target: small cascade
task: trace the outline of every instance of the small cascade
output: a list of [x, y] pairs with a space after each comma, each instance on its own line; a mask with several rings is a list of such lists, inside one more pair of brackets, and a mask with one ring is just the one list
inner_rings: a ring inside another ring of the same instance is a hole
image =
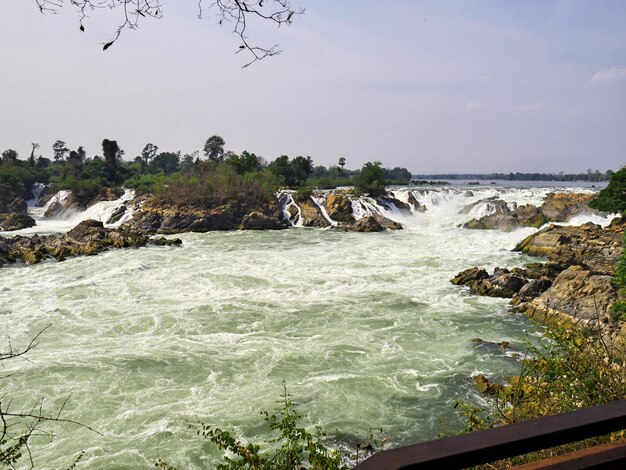
[[446, 204], [457, 198], [460, 193], [458, 190], [446, 189], [442, 189], [440, 190], [410, 190], [411, 193], [419, 203], [421, 205], [427, 208]]
[[337, 226], [338, 222], [331, 219], [326, 210], [325, 205], [326, 199], [323, 195], [318, 197], [314, 196], [310, 196], [313, 201], [319, 208], [322, 214], [325, 218], [331, 225], [332, 226]]
[[362, 197], [351, 199], [352, 213], [356, 220], [374, 215], [381, 212], [368, 198]]
[[45, 190], [47, 186], [42, 183], [34, 183], [31, 191], [33, 197], [27, 201], [27, 207], [38, 207], [41, 199]]
[[[284, 190], [277, 193], [278, 202], [282, 212], [284, 220], [287, 220], [292, 226], [297, 227], [301, 227], [303, 223], [303, 219], [300, 208], [295, 201], [291, 192]], [[291, 208], [295, 208], [297, 212], [294, 216], [290, 211]]]

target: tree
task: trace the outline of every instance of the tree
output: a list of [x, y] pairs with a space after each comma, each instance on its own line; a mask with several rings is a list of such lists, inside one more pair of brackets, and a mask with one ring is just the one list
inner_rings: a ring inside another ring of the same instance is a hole
[[152, 173], [157, 173], [162, 172], [168, 175], [177, 171], [180, 163], [180, 152], [175, 153], [173, 152], [162, 152], [153, 159], [150, 163], [149, 167]]
[[[228, 23], [233, 24], [233, 32], [241, 42], [237, 52], [246, 51], [251, 55], [251, 60], [243, 66], [246, 67], [257, 61], [281, 53], [277, 45], [269, 47], [262, 47], [251, 44], [247, 35], [247, 27], [254, 20], [270, 22], [277, 26], [290, 25], [294, 16], [304, 14], [304, 9], [295, 9], [291, 4], [291, 0], [262, 0], [258, 1], [248, 0], [197, 0], [198, 10], [198, 18], [203, 18], [205, 5], [216, 11], [219, 24]], [[157, 19], [162, 18], [164, 1], [158, 0], [70, 0], [69, 4], [77, 10], [80, 31], [85, 31], [85, 23], [88, 15], [95, 11], [111, 11], [120, 15], [119, 24], [111, 40], [103, 45], [105, 51], [115, 43], [123, 31], [137, 29], [140, 23], [148, 18]], [[35, 0], [37, 7], [41, 13], [56, 13], [66, 4], [61, 0]]]
[[141, 157], [147, 165], [157, 154], [158, 150], [158, 146], [155, 145], [151, 143], [147, 143], [141, 153]]
[[607, 212], [616, 213], [624, 213], [626, 210], [626, 167], [612, 174], [611, 179], [607, 187], [601, 190], [596, 198], [588, 203], [591, 208]]
[[383, 170], [381, 166], [382, 165], [380, 161], [373, 162], [375, 163], [370, 162], [366, 163], [361, 170], [360, 174], [355, 179], [355, 185], [356, 189], [363, 193], [369, 194], [372, 197], [378, 197], [383, 196], [387, 193], [385, 187], [386, 183]]
[[343, 173], [345, 164], [346, 162], [346, 158], [344, 157], [340, 157], [338, 163], [341, 169], [342, 174]]
[[36, 143], [31, 143], [32, 148], [30, 157], [29, 158], [28, 162], [30, 166], [34, 166], [36, 165], [36, 161], [35, 154], [36, 149], [40, 147], [40, 144]]
[[309, 177], [312, 172], [313, 168], [313, 163], [311, 157], [298, 156], [293, 159], [290, 164], [291, 170], [291, 175], [292, 179], [289, 186], [299, 186], [303, 184]]
[[204, 153], [206, 157], [210, 160], [215, 161], [221, 161], [223, 157], [224, 153], [224, 148], [225, 142], [222, 137], [217, 135], [213, 135], [206, 140], [204, 147]]
[[67, 159], [68, 163], [71, 163], [77, 165], [83, 164], [86, 158], [86, 152], [82, 146], [81, 146], [75, 151], [70, 151], [69, 155]]
[[18, 159], [18, 154], [15, 150], [11, 149], [6, 149], [2, 154], [2, 162], [3, 164], [12, 165], [16, 164]]
[[117, 160], [122, 152], [117, 142], [113, 140], [104, 139], [102, 143], [103, 153], [104, 158], [106, 165], [108, 169], [108, 179], [111, 181], [117, 181]]
[[65, 160], [65, 157], [69, 150], [66, 146], [66, 142], [58, 140], [52, 145], [53, 153], [53, 157], [55, 162], [60, 162]]

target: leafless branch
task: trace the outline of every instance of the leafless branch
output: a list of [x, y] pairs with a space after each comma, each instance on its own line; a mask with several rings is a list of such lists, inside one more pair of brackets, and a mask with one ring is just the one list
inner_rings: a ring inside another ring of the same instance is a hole
[[[283, 25], [290, 25], [294, 17], [304, 13], [304, 9], [292, 7], [291, 0], [197, 0], [198, 18], [202, 19], [205, 15], [205, 9], [215, 11], [219, 24], [229, 23], [233, 25], [233, 32], [239, 39], [241, 43], [237, 52], [246, 51], [252, 56], [251, 60], [242, 67], [247, 67], [257, 61], [280, 53], [278, 46], [264, 47], [252, 44], [249, 40], [247, 33], [249, 22], [253, 20], [269, 22], [279, 27]], [[84, 24], [90, 13], [104, 9], [115, 10], [121, 12], [120, 23], [116, 29], [111, 40], [103, 44], [103, 50], [106, 50], [118, 40], [124, 30], [138, 28], [141, 21], [146, 18], [160, 19], [163, 15], [163, 5], [160, 0], [35, 0], [40, 12], [55, 14], [68, 3], [75, 8], [79, 17], [80, 30], [84, 32]]]

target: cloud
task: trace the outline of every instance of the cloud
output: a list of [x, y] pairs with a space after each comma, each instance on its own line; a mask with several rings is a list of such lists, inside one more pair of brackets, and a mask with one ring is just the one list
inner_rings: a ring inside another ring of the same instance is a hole
[[486, 84], [490, 83], [494, 80], [494, 76], [493, 75], [485, 74], [487, 75], [483, 75], [480, 80], [482, 84]]
[[538, 102], [534, 102], [536, 103], [524, 104], [516, 106], [513, 108], [513, 112], [520, 113], [529, 113], [543, 111], [544, 107], [543, 103]]
[[475, 102], [471, 101], [467, 103], [466, 102], [465, 109], [467, 111], [476, 111], [481, 110], [485, 108], [485, 105], [479, 102]]
[[612, 67], [611, 69], [598, 71], [591, 78], [591, 82], [596, 83], [604, 83], [611, 82], [619, 80], [626, 79], [626, 67], [619, 67], [621, 68]]

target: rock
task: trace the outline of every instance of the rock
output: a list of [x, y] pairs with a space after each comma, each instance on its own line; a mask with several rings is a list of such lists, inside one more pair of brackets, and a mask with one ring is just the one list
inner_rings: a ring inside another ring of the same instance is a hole
[[595, 212], [590, 209], [588, 205], [589, 201], [597, 196], [594, 194], [579, 194], [557, 193], [549, 193], [544, 202], [539, 209], [549, 221], [558, 222], [564, 222], [576, 215]]
[[489, 396], [494, 396], [498, 394], [504, 390], [504, 386], [493, 382], [485, 377], [483, 374], [476, 374], [473, 378], [475, 386], [479, 392]]
[[409, 191], [408, 196], [408, 203], [412, 206], [414, 211], [416, 212], [420, 212], [422, 213], [426, 211], [426, 207], [420, 204], [416, 197], [414, 195], [412, 191]]
[[496, 213], [491, 215], [482, 217], [479, 219], [472, 219], [464, 224], [463, 223], [463, 228], [472, 229], [496, 229], [508, 232], [516, 229], [520, 227], [518, 219], [514, 215], [508, 214]]
[[126, 214], [127, 210], [128, 209], [126, 205], [121, 205], [121, 206], [114, 210], [107, 222], [107, 224], [113, 224], [117, 222]]
[[33, 218], [28, 215], [19, 213], [8, 213], [6, 214], [0, 214], [0, 231], [12, 231], [19, 230], [30, 227], [35, 226], [36, 222]]
[[404, 202], [391, 196], [384, 196], [376, 199], [377, 203], [381, 206], [388, 210], [393, 211], [397, 210], [404, 215], [411, 215], [411, 206]]
[[399, 230], [403, 229], [403, 226], [399, 223], [379, 214], [374, 214], [375, 219], [384, 229], [389, 230]]
[[29, 237], [19, 236], [0, 240], [0, 265], [21, 261], [26, 264], [35, 264], [47, 259], [54, 259], [61, 261], [71, 256], [84, 256], [95, 255], [111, 248], [139, 247], [151, 244], [162, 246], [171, 245], [178, 245], [182, 242], [178, 239], [150, 239], [145, 235], [125, 229], [109, 229], [104, 227], [101, 221], [87, 220], [82, 222], [64, 235], [35, 236]]
[[522, 307], [529, 316], [534, 316], [538, 314], [543, 317], [557, 316], [566, 318], [576, 323], [593, 324], [605, 317], [610, 315], [610, 307], [617, 299], [617, 292], [611, 283], [611, 277], [603, 274], [595, 274], [581, 266], [570, 266], [559, 275], [548, 289], [528, 303]]
[[23, 214], [27, 214], [28, 207], [26, 202], [23, 198], [17, 197], [11, 202], [7, 206], [6, 212], [10, 213]]
[[76, 211], [80, 208], [75, 197], [75, 196], [67, 191], [60, 191], [52, 197], [52, 199], [48, 202], [48, 206], [44, 212], [44, 217], [61, 217], [70, 212]]
[[302, 225], [308, 227], [328, 227], [332, 224], [325, 218], [319, 206], [310, 198], [305, 200], [298, 203], [303, 221]]
[[510, 210], [509, 205], [505, 200], [499, 199], [496, 195], [491, 197], [482, 199], [470, 204], [464, 206], [460, 213], [468, 214], [473, 208], [477, 206], [482, 204], [486, 204], [495, 214], [507, 214], [511, 213], [511, 208]]
[[461, 272], [450, 281], [454, 284], [467, 286], [473, 294], [484, 295], [494, 297], [512, 298], [523, 286], [529, 282], [527, 278], [521, 275], [517, 272], [511, 272], [507, 269], [496, 268], [493, 275], [490, 276], [485, 270], [475, 267]]
[[592, 223], [588, 223], [580, 226], [561, 226], [551, 225], [531, 235], [518, 244], [514, 250], [535, 256], [545, 256], [552, 262], [562, 265], [581, 265], [594, 272], [600, 274], [613, 275], [618, 261], [623, 252], [622, 239], [622, 231], [620, 227], [608, 227], [604, 229], [600, 226]]
[[465, 190], [463, 194], [464, 196], [465, 197], [474, 197], [474, 193], [472, 191], [468, 190], [466, 190], [466, 192]]
[[549, 278], [545, 276], [538, 279], [534, 279], [530, 281], [520, 289], [518, 293], [519, 297], [524, 298], [534, 298], [540, 295], [549, 288], [551, 287], [553, 281]]
[[239, 228], [243, 230], [278, 230], [287, 228], [287, 224], [285, 221], [270, 217], [258, 211], [253, 211], [246, 215], [243, 219]]
[[343, 222], [354, 222], [354, 217], [352, 213], [352, 204], [350, 199], [344, 193], [332, 192], [326, 197], [325, 204], [325, 208], [330, 218], [336, 221]]
[[178, 238], [170, 239], [168, 239], [164, 237], [161, 237], [157, 238], [150, 238], [149, 243], [154, 245], [157, 246], [177, 246], [182, 245], [182, 240]]
[[345, 229], [356, 232], [381, 232], [386, 229], [377, 221], [376, 217], [372, 216], [367, 216], [369, 217], [364, 217], [349, 225], [344, 225]]
[[533, 205], [528, 204], [517, 207], [514, 214], [518, 220], [519, 225], [525, 227], [534, 227], [538, 228], [548, 222], [548, 219], [545, 215], [540, 209]]
[[471, 282], [479, 281], [490, 277], [486, 270], [474, 267], [465, 270], [456, 275], [451, 281], [452, 284], [459, 285], [467, 285]]

